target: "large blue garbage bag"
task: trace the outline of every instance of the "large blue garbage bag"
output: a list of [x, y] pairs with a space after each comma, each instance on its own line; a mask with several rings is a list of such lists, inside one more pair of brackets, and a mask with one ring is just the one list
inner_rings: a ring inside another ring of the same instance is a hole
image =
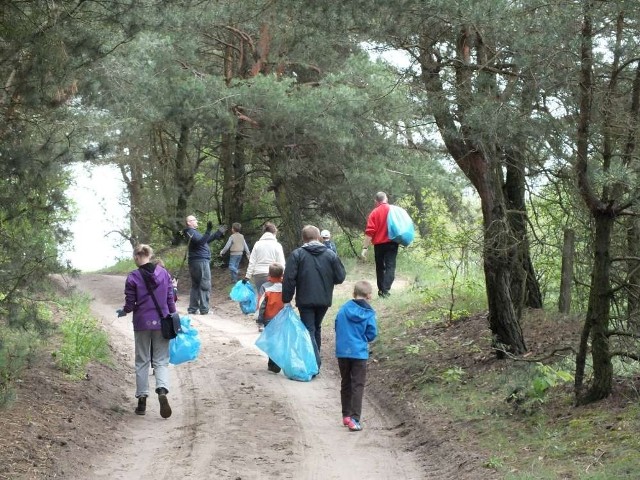
[[198, 356], [201, 346], [201, 341], [199, 337], [198, 332], [195, 328], [190, 325], [191, 319], [187, 316], [182, 316], [180, 320], [182, 332], [178, 334], [175, 338], [170, 340], [169, 349], [169, 363], [176, 365], [186, 362], [195, 360]]
[[265, 326], [264, 330], [255, 342], [256, 346], [266, 353], [282, 370], [285, 376], [291, 379], [301, 381], [310, 381], [319, 371], [310, 335], [308, 331], [291, 305], [287, 305]]
[[390, 205], [387, 220], [388, 235], [389, 239], [404, 246], [408, 246], [412, 243], [415, 234], [414, 225], [409, 215], [403, 208], [395, 205]]
[[240, 304], [241, 309], [244, 314], [250, 314], [255, 312], [257, 307], [257, 296], [253, 287], [250, 283], [239, 280], [232, 289], [230, 293], [230, 298]]

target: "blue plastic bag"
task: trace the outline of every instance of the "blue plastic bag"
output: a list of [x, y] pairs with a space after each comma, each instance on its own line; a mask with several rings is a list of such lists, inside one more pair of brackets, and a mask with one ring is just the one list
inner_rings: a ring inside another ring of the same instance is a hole
[[389, 239], [404, 246], [407, 246], [411, 244], [415, 235], [413, 222], [407, 212], [401, 207], [394, 205], [390, 205], [387, 220], [388, 235]]
[[252, 285], [248, 282], [244, 282], [241, 280], [235, 284], [230, 293], [230, 298], [235, 301], [239, 302], [241, 309], [244, 314], [250, 314], [255, 312], [257, 307], [257, 295]]
[[282, 370], [285, 376], [293, 380], [304, 381], [310, 381], [319, 371], [310, 335], [308, 331], [297, 314], [290, 305], [286, 305], [266, 326], [261, 334], [255, 342], [256, 346], [266, 353]]
[[199, 354], [201, 343], [197, 330], [190, 325], [191, 319], [187, 316], [182, 316], [180, 320], [181, 324], [182, 332], [178, 334], [175, 338], [170, 340], [169, 349], [169, 363], [176, 365], [186, 362], [195, 360]]

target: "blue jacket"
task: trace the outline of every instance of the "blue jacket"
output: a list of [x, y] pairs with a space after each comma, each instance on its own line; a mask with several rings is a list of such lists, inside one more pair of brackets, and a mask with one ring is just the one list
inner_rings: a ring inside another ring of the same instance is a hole
[[359, 299], [349, 301], [343, 305], [338, 312], [335, 322], [335, 332], [336, 358], [369, 359], [369, 354], [368, 343], [372, 341], [377, 337], [376, 314], [372, 307], [364, 300]]
[[129, 273], [125, 283], [125, 302], [124, 309], [125, 313], [133, 312], [133, 325], [134, 331], [153, 330], [161, 330], [160, 317], [147, 288], [144, 277], [147, 278], [162, 312], [162, 316], [176, 312], [176, 308], [173, 293], [173, 287], [169, 273], [162, 267], [152, 263], [148, 263]]
[[196, 229], [189, 227], [184, 230], [185, 236], [189, 239], [188, 248], [188, 262], [203, 260], [209, 261], [211, 258], [211, 253], [209, 243], [214, 240], [222, 238], [225, 234], [219, 230], [212, 232], [208, 230], [203, 234], [200, 234]]
[[290, 303], [294, 297], [295, 292], [296, 307], [326, 307], [331, 306], [333, 295], [334, 285], [343, 283], [346, 277], [346, 271], [341, 261], [335, 253], [318, 241], [311, 241], [293, 251], [286, 262], [282, 291], [282, 303]]

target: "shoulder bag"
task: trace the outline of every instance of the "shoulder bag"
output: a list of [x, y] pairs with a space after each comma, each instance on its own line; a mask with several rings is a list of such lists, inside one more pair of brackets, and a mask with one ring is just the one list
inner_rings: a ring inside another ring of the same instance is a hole
[[162, 311], [152, 289], [150, 288], [150, 284], [147, 277], [141, 273], [142, 277], [147, 287], [148, 292], [151, 297], [158, 312], [161, 322], [161, 330], [163, 338], [171, 340], [176, 337], [178, 333], [181, 333], [180, 315], [176, 312], [170, 313], [166, 316], [163, 316]]

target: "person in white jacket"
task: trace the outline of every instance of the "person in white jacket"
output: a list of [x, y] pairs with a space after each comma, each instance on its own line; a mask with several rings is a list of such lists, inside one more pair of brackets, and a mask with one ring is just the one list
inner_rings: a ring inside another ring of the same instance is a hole
[[251, 280], [255, 287], [255, 291], [259, 293], [261, 285], [268, 280], [269, 266], [273, 263], [278, 263], [282, 265], [286, 263], [282, 246], [278, 241], [276, 237], [277, 233], [277, 228], [272, 222], [266, 222], [263, 228], [263, 234], [259, 240], [255, 243], [251, 251], [249, 262], [244, 279]]

